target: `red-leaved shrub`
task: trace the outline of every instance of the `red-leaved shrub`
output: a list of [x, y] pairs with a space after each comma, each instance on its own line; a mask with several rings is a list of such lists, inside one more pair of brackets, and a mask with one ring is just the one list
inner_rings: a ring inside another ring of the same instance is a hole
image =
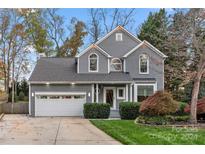
[[[203, 97], [203, 98], [198, 100], [197, 105], [197, 114], [204, 114], [205, 112], [205, 97]], [[184, 112], [189, 113], [190, 111], [190, 104], [187, 104], [187, 105], [184, 110]]]
[[167, 92], [161, 91], [157, 91], [155, 94], [149, 97], [141, 103], [140, 110], [139, 110], [142, 114], [150, 116], [167, 115], [173, 113], [175, 113], [177, 111], [179, 104], [174, 100], [173, 99], [171, 94]]

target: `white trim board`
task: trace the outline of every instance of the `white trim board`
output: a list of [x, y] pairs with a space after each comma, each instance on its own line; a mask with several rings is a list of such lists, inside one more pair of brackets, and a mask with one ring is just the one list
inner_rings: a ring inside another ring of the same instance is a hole
[[128, 56], [139, 48], [144, 44], [151, 49], [160, 56], [164, 58], [165, 58], [169, 57], [167, 56], [160, 51], [156, 48], [150, 44], [150, 43], [145, 40], [138, 45], [123, 56], [123, 58], [129, 57]]
[[94, 44], [91, 45], [80, 53], [75, 57], [78, 58], [83, 55], [91, 49], [94, 48], [101, 52], [101, 53], [107, 57], [113, 57], [108, 54], [108, 53], [98, 46]]
[[86, 92], [35, 92], [35, 95], [86, 95]]
[[97, 44], [97, 45], [103, 41], [115, 32], [115, 31], [120, 29], [121, 30], [122, 30], [132, 37], [137, 41], [141, 43], [141, 40], [132, 34], [127, 30], [123, 27], [119, 25], [120, 26], [118, 26], [107, 34], [103, 37], [98, 40], [95, 44]]
[[72, 83], [79, 84], [85, 84], [100, 83], [112, 84], [114, 83], [119, 84], [120, 82], [120, 84], [124, 83], [122, 84], [127, 83], [131, 83], [134, 81], [29, 81], [30, 84], [48, 84], [46, 83], [53, 84], [68, 84], [72, 85]]

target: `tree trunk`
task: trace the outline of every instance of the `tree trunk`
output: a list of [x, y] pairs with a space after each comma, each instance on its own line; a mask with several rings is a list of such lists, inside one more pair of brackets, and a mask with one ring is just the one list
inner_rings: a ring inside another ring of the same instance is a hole
[[197, 72], [194, 82], [194, 83], [192, 91], [191, 107], [190, 112], [190, 121], [192, 124], [196, 124], [197, 122], [197, 104], [199, 91], [201, 78], [203, 73], [201, 72]]
[[11, 111], [12, 109], [11, 113], [13, 113], [13, 104], [15, 101], [15, 88], [14, 90], [15, 86], [14, 75], [14, 68], [15, 68], [14, 64], [14, 60], [13, 59], [12, 70], [12, 98]]

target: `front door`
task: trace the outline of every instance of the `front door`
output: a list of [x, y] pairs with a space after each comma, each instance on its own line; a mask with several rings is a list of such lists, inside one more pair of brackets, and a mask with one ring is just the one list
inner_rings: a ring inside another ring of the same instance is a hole
[[104, 90], [104, 102], [110, 104], [111, 108], [112, 109], [116, 109], [116, 92], [114, 87], [105, 87]]

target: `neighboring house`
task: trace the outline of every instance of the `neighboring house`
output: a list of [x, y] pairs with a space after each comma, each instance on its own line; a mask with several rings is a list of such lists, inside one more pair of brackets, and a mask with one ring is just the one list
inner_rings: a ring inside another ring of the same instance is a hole
[[86, 102], [109, 103], [111, 106], [111, 117], [115, 117], [119, 116], [119, 103], [123, 101], [141, 101], [158, 90], [164, 90], [164, 61], [167, 56], [154, 47], [146, 41], [141, 41], [122, 27], [119, 26], [113, 30], [94, 44], [93, 44], [79, 54], [74, 58], [40, 58], [29, 80], [30, 84], [29, 96], [29, 114], [33, 116], [83, 116], [83, 104]]

